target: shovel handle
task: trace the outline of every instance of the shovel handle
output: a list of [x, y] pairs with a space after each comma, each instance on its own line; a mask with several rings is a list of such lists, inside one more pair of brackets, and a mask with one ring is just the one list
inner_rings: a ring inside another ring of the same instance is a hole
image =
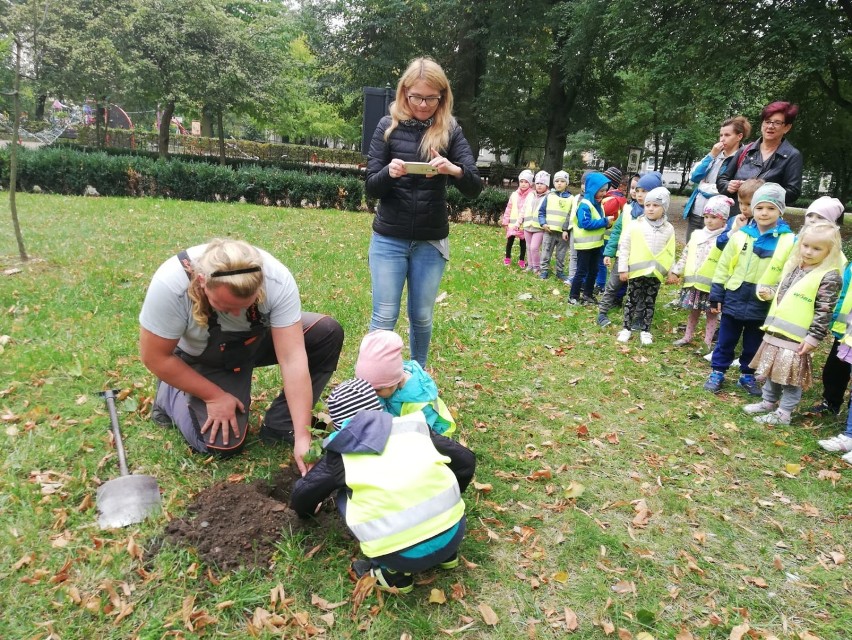
[[126, 461], [126, 456], [121, 435], [115, 401], [116, 393], [120, 390], [116, 389], [104, 390], [98, 394], [104, 397], [109, 411], [112, 430], [114, 436], [115, 444], [119, 461], [120, 472], [122, 476], [128, 476], [129, 472]]

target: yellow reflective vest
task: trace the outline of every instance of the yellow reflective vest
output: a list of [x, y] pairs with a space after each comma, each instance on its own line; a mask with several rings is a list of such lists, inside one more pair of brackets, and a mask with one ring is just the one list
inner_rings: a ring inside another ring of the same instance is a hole
[[825, 274], [837, 268], [814, 268], [788, 288], [780, 302], [777, 295], [774, 299], [762, 330], [768, 332], [786, 337], [796, 342], [802, 342], [806, 338], [814, 316], [816, 298], [820, 284]]
[[683, 288], [695, 288], [696, 290], [709, 293], [712, 283], [713, 275], [722, 252], [715, 244], [715, 237], [712, 241], [714, 243], [703, 264], [696, 268], [699, 239], [693, 234], [687, 247], [687, 259], [685, 264], [683, 273], [684, 281]]
[[549, 194], [538, 195], [536, 192], [528, 196], [524, 204], [523, 221], [522, 228], [527, 231], [536, 232], [543, 230], [538, 220], [538, 214], [541, 203]]
[[577, 219], [576, 212], [583, 203], [590, 209], [592, 219], [597, 220], [604, 219], [602, 215], [593, 205], [588, 199], [584, 198], [577, 205], [573, 213], [572, 224], [574, 236], [574, 248], [577, 250], [583, 250], [592, 249], [603, 246], [604, 242], [604, 234], [608, 230], [604, 227], [589, 230], [582, 228], [576, 223]]
[[760, 286], [774, 287], [779, 283], [784, 264], [794, 244], [794, 233], [783, 233], [779, 235], [776, 247], [772, 255], [762, 258], [758, 257], [753, 250], [755, 238], [742, 231], [737, 231], [730, 239], [719, 258], [718, 264], [713, 276], [713, 283], [724, 284], [726, 290], [737, 290], [745, 281]]
[[556, 192], [551, 192], [547, 197], [545, 215], [545, 222], [550, 228], [553, 233], [557, 232], [561, 233], [566, 221], [571, 214], [575, 199], [573, 196], [563, 197]]
[[441, 435], [449, 436], [456, 431], [456, 423], [450, 411], [442, 399], [439, 397], [430, 402], [404, 402], [401, 406], [400, 415], [403, 416], [422, 411], [425, 407], [431, 407], [437, 416], [433, 424], [429, 425], [435, 432]]
[[[508, 226], [513, 226], [517, 224], [519, 217], [520, 209], [518, 205], [519, 199], [519, 195], [517, 191], [511, 193], [509, 200], [510, 208]], [[528, 198], [533, 194], [528, 194], [527, 197]]]
[[842, 298], [835, 309], [833, 322], [831, 326], [831, 331], [837, 336], [841, 338], [845, 336], [847, 328], [850, 312], [852, 312], [852, 296], [849, 291], [850, 285], [850, 279], [852, 279], [852, 264], [847, 264], [843, 273], [843, 281]]
[[360, 453], [342, 453], [347, 485], [352, 491], [346, 505], [346, 524], [358, 539], [363, 553], [369, 557], [376, 557], [404, 549], [448, 530], [462, 519], [465, 509], [456, 477], [448, 466], [450, 458], [440, 454], [432, 443], [424, 414], [418, 412], [394, 419], [391, 433], [382, 454]]
[[673, 233], [663, 248], [657, 255], [652, 254], [640, 224], [631, 224], [628, 229], [630, 235], [630, 253], [628, 259], [628, 279], [649, 275], [653, 275], [662, 282], [674, 263], [675, 255], [675, 239]]

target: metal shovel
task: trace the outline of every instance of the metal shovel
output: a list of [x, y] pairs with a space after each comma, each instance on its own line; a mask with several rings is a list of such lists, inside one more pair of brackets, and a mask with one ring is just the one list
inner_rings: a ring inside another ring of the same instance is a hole
[[142, 521], [153, 511], [161, 507], [161, 499], [159, 487], [155, 478], [151, 476], [129, 474], [115, 403], [116, 389], [100, 392], [99, 395], [105, 398], [109, 413], [120, 467], [121, 477], [106, 482], [98, 488], [96, 501], [98, 513], [98, 524], [103, 529], [124, 527]]

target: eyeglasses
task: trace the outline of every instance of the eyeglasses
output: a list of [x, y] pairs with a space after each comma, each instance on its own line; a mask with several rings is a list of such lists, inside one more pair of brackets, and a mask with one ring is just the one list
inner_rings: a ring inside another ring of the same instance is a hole
[[782, 121], [764, 120], [763, 125], [770, 128], [780, 128], [786, 125], [786, 122]]
[[413, 94], [409, 94], [408, 99], [409, 103], [414, 106], [419, 106], [424, 104], [430, 107], [436, 106], [439, 102], [441, 100], [441, 96], [422, 96]]

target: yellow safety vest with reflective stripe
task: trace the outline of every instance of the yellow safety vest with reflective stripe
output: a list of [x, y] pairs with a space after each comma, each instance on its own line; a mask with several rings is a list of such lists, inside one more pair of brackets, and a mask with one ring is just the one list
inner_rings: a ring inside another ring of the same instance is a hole
[[[518, 220], [519, 214], [519, 208], [518, 203], [519, 199], [519, 195], [516, 190], [510, 195], [509, 202], [511, 206], [510, 211], [508, 225], [511, 226], [516, 225]], [[528, 194], [527, 197], [528, 199], [530, 194]]]
[[684, 268], [684, 288], [694, 288], [700, 291], [709, 293], [712, 283], [713, 275], [722, 252], [719, 248], [715, 246], [715, 239], [713, 240], [714, 244], [702, 265], [696, 269], [697, 256], [699, 240], [693, 236], [690, 240], [687, 249], [687, 259]]
[[[590, 230], [581, 228], [576, 222], [576, 211], [573, 218], [575, 223], [573, 227], [574, 239], [574, 248], [577, 250], [583, 250], [596, 248], [602, 246], [604, 242], [605, 227]], [[575, 209], [579, 210], [580, 205], [585, 204], [590, 209], [592, 220], [598, 220], [603, 219], [602, 215], [593, 205], [589, 200], [584, 197]]]
[[359, 541], [362, 550], [367, 557], [376, 557], [404, 549], [441, 533], [453, 527], [464, 515], [465, 507], [455, 475], [449, 468], [450, 458], [440, 454], [432, 443], [424, 416], [420, 411], [403, 417], [394, 418], [392, 429], [382, 454], [358, 453], [342, 453], [347, 486], [352, 492], [346, 506], [346, 524]]
[[546, 198], [548, 194], [540, 195], [534, 192], [528, 196], [524, 203], [523, 229], [529, 231], [539, 231], [542, 229], [538, 219], [538, 211], [543, 198]]
[[629, 232], [631, 233], [630, 252], [628, 259], [628, 279], [649, 275], [653, 275], [661, 281], [665, 281], [665, 276], [674, 264], [675, 254], [675, 241], [673, 233], [658, 255], [652, 254], [640, 225], [636, 224], [630, 227]]
[[545, 222], [550, 228], [552, 232], [557, 232], [561, 233], [564, 225], [571, 213], [574, 200], [574, 196], [562, 197], [555, 192], [551, 192], [547, 197], [545, 215]]
[[852, 275], [852, 266], [846, 266], [844, 269], [844, 281], [845, 295], [842, 301], [839, 302], [839, 308], [835, 308], [834, 319], [830, 330], [835, 334], [843, 337], [846, 332], [850, 312], [852, 312], [852, 292], [849, 285], [848, 280]]
[[429, 425], [431, 429], [441, 435], [448, 436], [452, 434], [456, 429], [456, 423], [451, 413], [443, 400], [440, 397], [430, 402], [408, 402], [402, 403], [400, 411], [400, 416], [404, 416], [416, 412], [421, 411], [428, 406], [432, 408], [437, 415], [437, 419], [434, 424]]
[[802, 342], [806, 338], [813, 319], [815, 302], [819, 287], [824, 276], [836, 268], [815, 268], [789, 287], [780, 302], [776, 296], [773, 301], [765, 322], [761, 330], [784, 336], [797, 342]]
[[779, 283], [784, 264], [794, 244], [794, 234], [790, 233], [780, 234], [773, 255], [761, 258], [754, 254], [753, 247], [755, 239], [742, 231], [738, 231], [730, 239], [720, 257], [718, 266], [713, 277], [713, 283], [724, 284], [726, 290], [737, 290], [745, 281], [761, 286], [774, 287]]

